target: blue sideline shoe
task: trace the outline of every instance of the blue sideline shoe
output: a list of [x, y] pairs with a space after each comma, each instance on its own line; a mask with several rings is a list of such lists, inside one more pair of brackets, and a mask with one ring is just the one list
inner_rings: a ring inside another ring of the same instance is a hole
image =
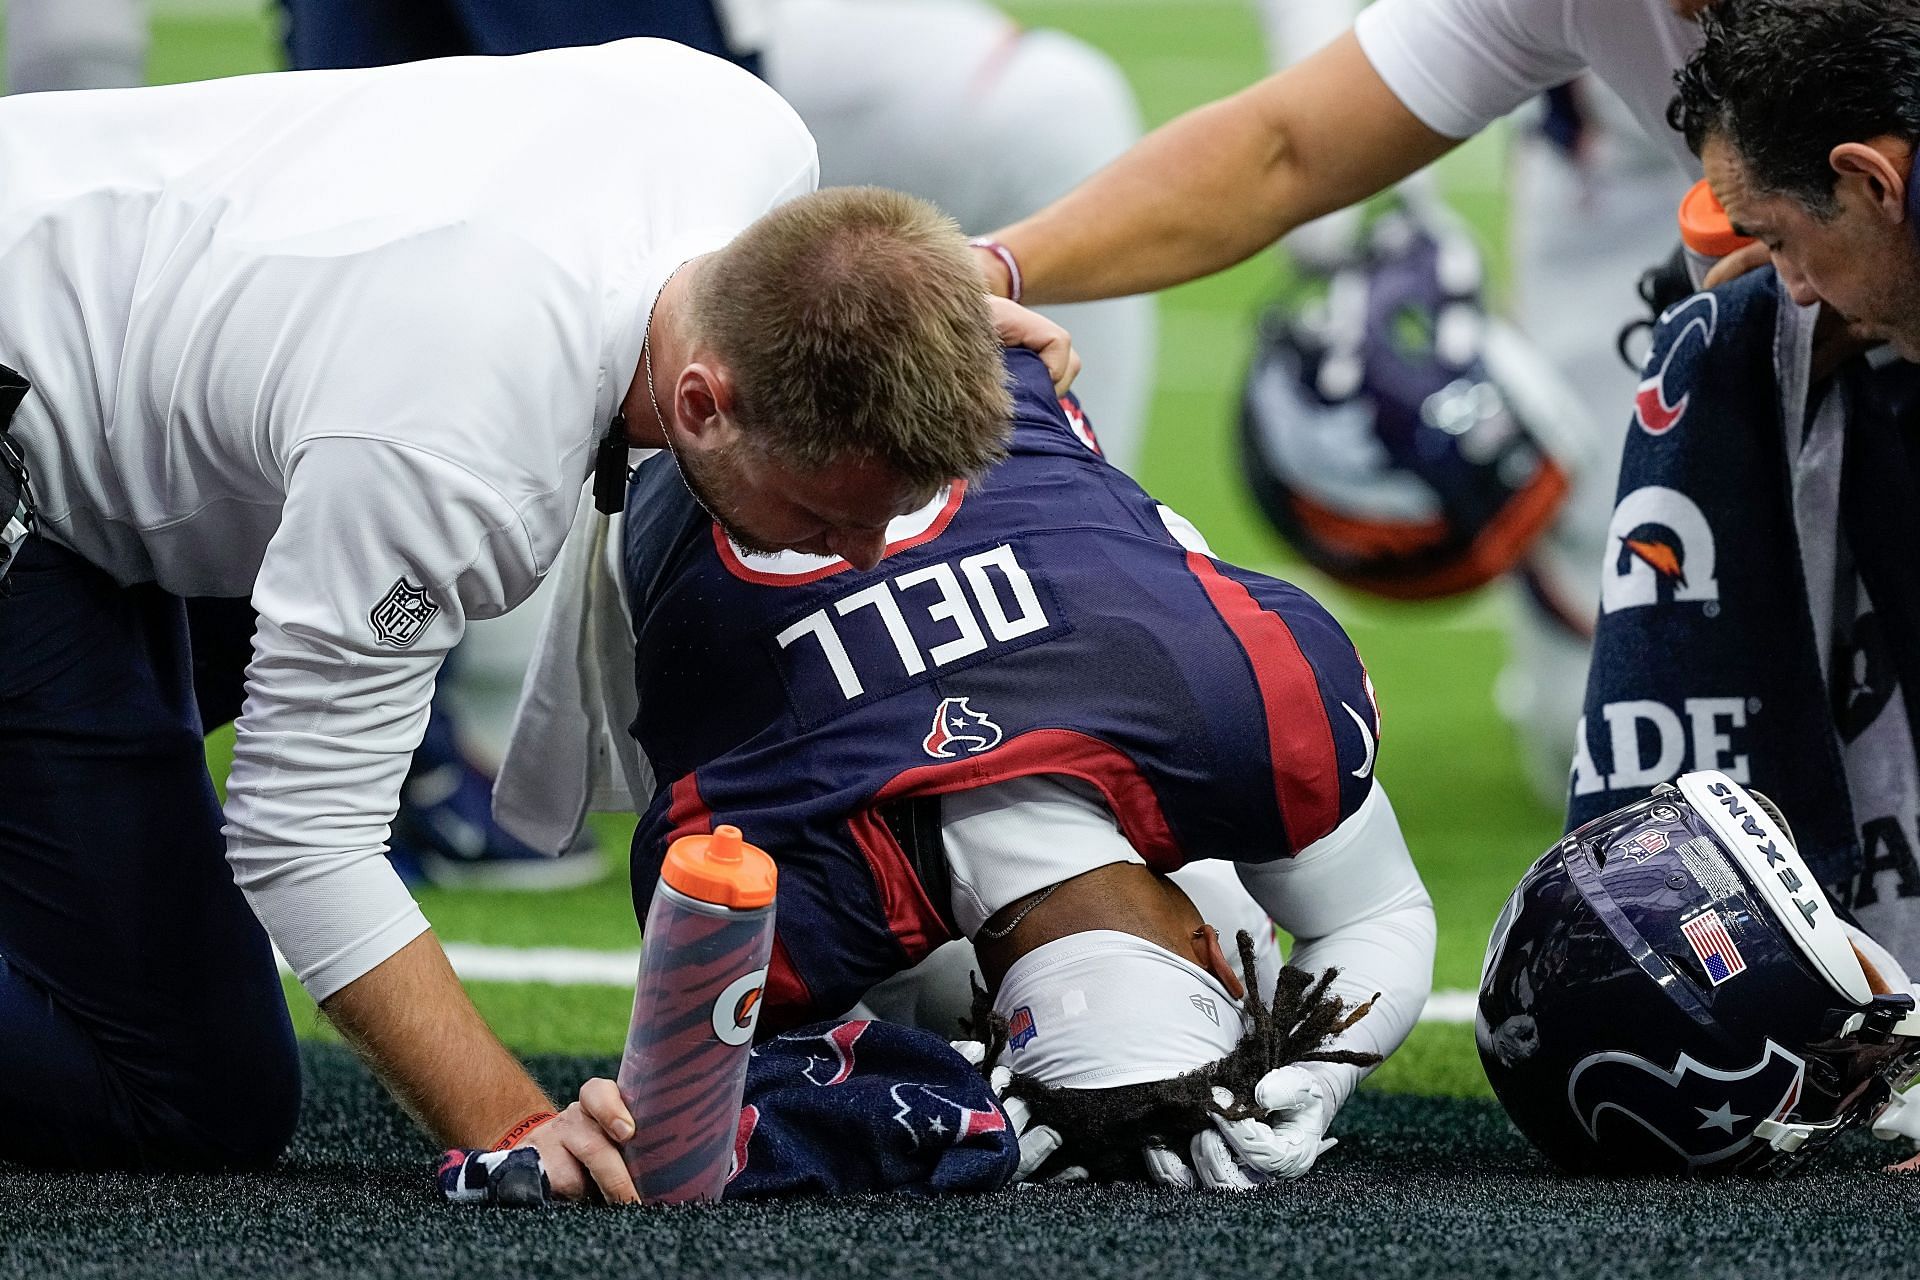
[[438, 887], [509, 891], [549, 891], [576, 887], [597, 881], [607, 873], [607, 863], [591, 834], [583, 831], [576, 844], [557, 857], [549, 857], [514, 837], [496, 823], [491, 812], [492, 778], [460, 752], [449, 718], [437, 702], [425, 738], [414, 756], [392, 829], [388, 858], [409, 884], [429, 883]]

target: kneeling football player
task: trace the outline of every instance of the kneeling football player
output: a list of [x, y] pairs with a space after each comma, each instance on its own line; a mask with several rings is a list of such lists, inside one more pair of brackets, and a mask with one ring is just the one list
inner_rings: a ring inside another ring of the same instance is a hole
[[[1077, 407], [1059, 403], [1038, 360], [1008, 355], [1016, 414], [1007, 458], [889, 525], [887, 557], [869, 573], [830, 557], [754, 548], [711, 495], [690, 495], [665, 457], [638, 468], [619, 535], [577, 536], [495, 800], [501, 820], [540, 847], [564, 848], [587, 805], [621, 782], [643, 807], [634, 843], [634, 894], [643, 914], [671, 840], [734, 823], [780, 864], [776, 939], [760, 1021], [763, 1034], [839, 1013], [952, 938], [972, 939], [986, 984], [976, 1023], [1036, 1134], [1027, 1162], [1121, 1177], [1144, 1168], [1164, 1181], [1236, 1188], [1308, 1170], [1336, 1113], [1368, 1070], [1404, 1040], [1431, 989], [1433, 911], [1374, 769], [1379, 723], [1365, 669], [1339, 625], [1299, 588], [1212, 559], [1196, 530], [1103, 460]], [[1206, 919], [1173, 873], [1207, 859], [1232, 870], [1240, 888], [1199, 872], [1215, 918]], [[1256, 954], [1276, 924], [1294, 937], [1293, 968], [1265, 985]], [[632, 626], [610, 637], [605, 605], [617, 590]], [[620, 672], [580, 657], [618, 647]], [[1223, 945], [1215, 924], [1256, 923]], [[795, 503], [795, 528], [823, 513]]]

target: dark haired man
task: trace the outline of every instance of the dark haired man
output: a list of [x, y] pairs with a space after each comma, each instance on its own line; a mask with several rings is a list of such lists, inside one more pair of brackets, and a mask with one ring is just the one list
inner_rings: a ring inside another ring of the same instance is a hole
[[[643, 912], [672, 838], [734, 822], [781, 864], [777, 937], [760, 1017], [769, 1030], [837, 1013], [950, 938], [971, 938], [1005, 1032], [1005, 1062], [1066, 1141], [1058, 1159], [1111, 1171], [1133, 1164], [1147, 1135], [1188, 1146], [1208, 1185], [1249, 1185], [1233, 1154], [1261, 1173], [1294, 1177], [1312, 1165], [1327, 1125], [1371, 1063], [1400, 1045], [1431, 986], [1433, 911], [1374, 770], [1378, 728], [1368, 680], [1351, 643], [1330, 616], [1296, 587], [1213, 560], [1196, 531], [1098, 456], [1084, 421], [1057, 401], [1037, 360], [1015, 351], [1012, 453], [976, 484], [956, 485], [893, 524], [877, 571], [805, 554], [754, 555], [682, 493], [662, 458], [638, 469], [619, 538], [577, 539], [561, 572], [570, 577], [530, 678], [495, 803], [502, 822], [538, 848], [564, 848], [585, 809], [631, 795], [643, 813], [634, 848], [636, 906]], [[1209, 922], [1228, 931], [1248, 917], [1259, 932], [1269, 917], [1296, 938], [1294, 965], [1342, 971], [1323, 1001], [1289, 985], [1289, 1018], [1316, 1007], [1320, 1036], [1259, 1021]], [[1205, 859], [1240, 881], [1202, 915], [1189, 877]], [[1155, 1152], [1158, 1176], [1192, 1180], [1171, 1152]], [[1061, 1103], [1060, 1089], [1100, 1096], [1093, 1112]], [[1333, 1011], [1371, 1005], [1350, 1027]]]
[[[1910, 203], [1913, 145], [1920, 136], [1920, 10], [1880, 0], [1725, 0], [1702, 16], [1703, 45], [1680, 74], [1672, 118], [1698, 152], [1734, 227], [1758, 236], [1756, 258], [1775, 267], [1676, 305], [1657, 327], [1647, 391], [1677, 411], [1662, 431], [1634, 431], [1623, 470], [1592, 681], [1573, 775], [1570, 826], [1595, 817], [1690, 767], [1722, 768], [1773, 793], [1793, 809], [1804, 853], [1836, 902], [1909, 966], [1920, 956], [1920, 869], [1913, 826], [1920, 811], [1920, 620], [1911, 550], [1920, 540], [1920, 479], [1911, 444], [1920, 369], [1894, 356], [1920, 354], [1920, 259]], [[1822, 343], [1817, 331], [1831, 320], [1847, 321], [1854, 337]], [[1745, 640], [1759, 624], [1774, 635], [1762, 656]], [[1862, 339], [1883, 345], [1857, 360]]]
[[1758, 239], [1795, 303], [1820, 303], [1847, 320], [1860, 339], [1885, 341], [1907, 360], [1920, 359], [1920, 241], [1913, 183], [1915, 148], [1920, 141], [1920, 8], [1900, 0], [1725, 0], [1701, 19], [1705, 42], [1680, 74], [1671, 119], [1701, 160], [1708, 179], [1736, 228]]
[[[754, 540], [877, 561], [889, 518], [1001, 453], [1006, 402], [991, 311], [956, 230], [898, 196], [857, 191], [817, 196], [813, 140], [778, 96], [734, 66], [659, 41], [631, 41], [595, 49], [10, 99], [0, 104], [0, 402], [12, 424], [0, 440], [0, 1036], [0, 1156], [46, 1164], [153, 1167], [268, 1164], [287, 1142], [298, 1105], [298, 1066], [268, 936], [335, 1022], [439, 1141], [480, 1147], [532, 1138], [564, 1194], [621, 1165], [599, 1125], [552, 1105], [479, 1018], [381, 850], [408, 755], [420, 739], [439, 662], [466, 625], [521, 603], [556, 559], [597, 452], [615, 484], [629, 445], [666, 445]], [[259, 616], [223, 820], [207, 776], [178, 596], [250, 596]], [[851, 305], [769, 317], [767, 333], [707, 321], [708, 282], [744, 271]], [[919, 377], [862, 403], [871, 430], [831, 454], [820, 433], [848, 416], [832, 371], [851, 363], [893, 369], [905, 358]], [[797, 324], [826, 355], [804, 419], [787, 422], [797, 386], [775, 345]], [[762, 403], [763, 362], [779, 368], [782, 399]], [[669, 118], [674, 130], [636, 134], [636, 121]]]

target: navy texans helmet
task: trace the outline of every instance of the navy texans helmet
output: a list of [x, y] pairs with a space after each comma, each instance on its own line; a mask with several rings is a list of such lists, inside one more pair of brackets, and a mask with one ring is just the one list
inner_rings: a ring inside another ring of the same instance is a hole
[[1770, 802], [1720, 773], [1702, 770], [1572, 832], [1531, 867], [1503, 909], [1488, 946], [1478, 1000], [1475, 1037], [1485, 1071], [1508, 1116], [1537, 1148], [1568, 1171], [1613, 1174], [1663, 1172], [1772, 1174], [1803, 1159], [1846, 1129], [1876, 1119], [1897, 1089], [1920, 1070], [1920, 1017], [1892, 958], [1858, 935], [1881, 964], [1867, 960], [1795, 849], [1786, 825]]
[[1510, 327], [1486, 315], [1480, 303], [1481, 261], [1471, 241], [1436, 212], [1406, 207], [1376, 218], [1350, 260], [1324, 277], [1325, 290], [1304, 303], [1280, 303], [1264, 315], [1241, 407], [1241, 457], [1254, 497], [1280, 534], [1308, 563], [1348, 585], [1393, 598], [1429, 598], [1470, 590], [1515, 566], [1554, 517], [1567, 492], [1574, 461], [1586, 446], [1585, 411], [1551, 366]]

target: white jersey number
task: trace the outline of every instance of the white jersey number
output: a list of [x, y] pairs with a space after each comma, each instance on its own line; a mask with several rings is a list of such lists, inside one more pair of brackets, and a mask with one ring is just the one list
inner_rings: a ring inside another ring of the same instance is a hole
[[[834, 621], [870, 608], [884, 627], [905, 676], [916, 676], [978, 654], [993, 644], [1009, 642], [1050, 626], [1050, 620], [1026, 570], [1018, 563], [1011, 545], [1006, 544], [951, 562], [939, 562], [857, 590], [791, 624], [775, 638], [783, 651], [807, 635], [816, 639], [845, 699], [859, 698], [867, 690]], [[940, 634], [923, 645], [912, 620], [921, 618]]]

